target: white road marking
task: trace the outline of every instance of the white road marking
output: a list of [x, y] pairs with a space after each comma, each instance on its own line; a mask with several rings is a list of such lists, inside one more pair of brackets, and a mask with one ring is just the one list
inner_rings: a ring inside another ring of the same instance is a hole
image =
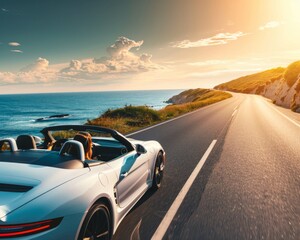
[[176, 213], [177, 212], [185, 197], [193, 183], [203, 166], [208, 157], [211, 152], [217, 141], [218, 140], [213, 140], [212, 142], [200, 160], [190, 176], [179, 193], [169, 209], [159, 226], [154, 234], [151, 239], [151, 240], [155, 240], [162, 239], [164, 236]]
[[232, 117], [237, 113], [237, 109], [236, 108], [232, 114]]
[[269, 103], [269, 107], [270, 105], [272, 109], [273, 108], [274, 110], [285, 118], [292, 123], [298, 127], [300, 127], [300, 126], [299, 122], [296, 121], [286, 115], [280, 111], [276, 108], [276, 104], [273, 103], [272, 100], [262, 96], [258, 96], [260, 97], [266, 102], [264, 103]]
[[[191, 112], [189, 112], [180, 116], [170, 119], [171, 120], [164, 121], [155, 125], [148, 127], [144, 129], [139, 130], [132, 133], [126, 135], [126, 137], [132, 136], [132, 135], [146, 131], [159, 126], [176, 120], [192, 114], [194, 114], [205, 109], [213, 106], [219, 103], [222, 103], [226, 101], [227, 99], [221, 101], [220, 101], [207, 106], [203, 107], [200, 108]], [[229, 98], [228, 99], [232, 99], [230, 98]]]
[[273, 106], [271, 107], [281, 115], [284, 117], [292, 123], [299, 127], [300, 127], [300, 124], [286, 115], [282, 113], [282, 112], [275, 108], [277, 107]]
[[142, 221], [142, 219], [140, 219], [140, 220], [134, 229], [130, 237], [130, 240], [140, 240], [140, 228]]

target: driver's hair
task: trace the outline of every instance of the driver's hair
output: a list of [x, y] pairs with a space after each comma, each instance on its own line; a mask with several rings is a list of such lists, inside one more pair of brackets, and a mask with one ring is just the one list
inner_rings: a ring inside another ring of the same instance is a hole
[[91, 133], [85, 132], [79, 132], [74, 136], [74, 140], [76, 140], [82, 143], [85, 153], [85, 158], [89, 160], [92, 159], [92, 138], [90, 134]]

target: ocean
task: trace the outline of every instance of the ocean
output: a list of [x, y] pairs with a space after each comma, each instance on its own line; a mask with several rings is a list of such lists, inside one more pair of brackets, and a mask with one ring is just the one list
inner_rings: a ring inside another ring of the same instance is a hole
[[[167, 105], [165, 101], [171, 97], [181, 92], [183, 90], [146, 90], [144, 91], [122, 91], [100, 92], [63, 93], [27, 94], [0, 95], [0, 139], [6, 137], [15, 137], [22, 134], [40, 135], [39, 131], [45, 127], [49, 126], [67, 124], [82, 124], [86, 123], [87, 119], [92, 119], [97, 117], [108, 109], [113, 109], [129, 105], [146, 105], [156, 109], [160, 109]], [[47, 118], [48, 116], [65, 114], [67, 116], [63, 118]]]

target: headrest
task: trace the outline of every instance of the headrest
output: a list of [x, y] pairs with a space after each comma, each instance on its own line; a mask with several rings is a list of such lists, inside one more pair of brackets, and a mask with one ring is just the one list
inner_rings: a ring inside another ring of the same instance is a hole
[[76, 159], [80, 159], [78, 160], [84, 161], [85, 160], [85, 156], [83, 146], [79, 141], [73, 140], [70, 140], [66, 141], [61, 149], [59, 154], [62, 156], [66, 155], [64, 154], [71, 155]]
[[29, 135], [21, 135], [17, 137], [16, 141], [18, 149], [25, 150], [32, 149], [36, 149], [36, 144], [33, 136]]
[[1, 139], [0, 142], [0, 151], [6, 151], [8, 150], [13, 152], [18, 150], [15, 139], [11, 138], [7, 138], [5, 139]]

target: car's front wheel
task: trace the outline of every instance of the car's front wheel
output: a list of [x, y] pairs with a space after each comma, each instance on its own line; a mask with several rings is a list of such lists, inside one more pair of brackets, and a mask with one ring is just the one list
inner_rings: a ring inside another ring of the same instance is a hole
[[94, 205], [91, 208], [88, 212], [86, 217], [84, 221], [79, 235], [78, 240], [110, 240], [111, 238], [112, 229], [111, 222], [111, 217], [110, 212], [107, 206], [102, 202], [99, 202]]
[[152, 187], [155, 190], [161, 187], [162, 179], [163, 179], [164, 167], [165, 162], [164, 161], [164, 157], [162, 152], [159, 152], [159, 153], [156, 160], [153, 176]]

